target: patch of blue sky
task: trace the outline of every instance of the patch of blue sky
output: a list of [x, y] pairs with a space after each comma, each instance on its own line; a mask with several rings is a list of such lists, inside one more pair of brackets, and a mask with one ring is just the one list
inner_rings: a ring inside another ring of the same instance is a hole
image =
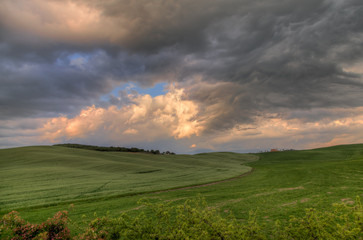
[[147, 94], [153, 97], [159, 96], [160, 95], [164, 95], [166, 92], [165, 87], [166, 87], [168, 83], [162, 82], [163, 83], [158, 83], [153, 86], [154, 87], [146, 88], [142, 87], [137, 84], [131, 83], [124, 84], [121, 86], [114, 88], [111, 92], [112, 95], [117, 96], [118, 96], [119, 91], [125, 90], [129, 92], [134, 91], [142, 95], [146, 95]]
[[139, 93], [143, 95], [148, 94], [152, 96], [153, 97], [160, 96], [158, 95], [163, 95], [167, 92], [166, 87], [168, 84], [169, 83], [161, 82], [163, 83], [158, 83], [153, 86], [154, 87], [148, 88], [142, 88], [138, 86], [133, 90], [135, 90]]
[[108, 94], [101, 96], [101, 100], [106, 101], [108, 100], [110, 95], [117, 97], [119, 96], [119, 92], [121, 91], [125, 91], [129, 93], [131, 93], [134, 91], [138, 93], [138, 94], [145, 95], [147, 94], [153, 97], [154, 97], [167, 94], [166, 86], [169, 84], [165, 82], [160, 82], [162, 83], [158, 83], [153, 86], [148, 88], [142, 87], [136, 83], [129, 83], [123, 84], [115, 88]]
[[73, 66], [83, 69], [87, 63], [89, 59], [89, 55], [87, 54], [78, 53], [74, 53], [68, 56], [69, 62], [70, 65]]
[[57, 59], [56, 64], [64, 66], [64, 65], [68, 66], [69, 65], [73, 66], [82, 67], [87, 63], [90, 57], [90, 54], [76, 52], [71, 54], [62, 55]]
[[86, 54], [75, 52], [77, 53], [75, 53], [68, 55], [68, 59], [71, 60], [73, 60], [79, 58], [86, 58], [84, 59], [88, 58], [88, 54]]

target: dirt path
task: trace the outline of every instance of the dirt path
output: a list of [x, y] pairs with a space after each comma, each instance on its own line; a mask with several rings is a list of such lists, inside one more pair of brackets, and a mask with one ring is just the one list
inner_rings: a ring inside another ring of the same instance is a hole
[[192, 189], [197, 188], [205, 187], [214, 185], [226, 182], [228, 182], [244, 177], [249, 175], [253, 173], [254, 169], [252, 167], [250, 171], [245, 173], [238, 176], [227, 179], [217, 181], [204, 184], [196, 185], [185, 187], [176, 188], [151, 192], [153, 194], [157, 194], [167, 192], [175, 191]]

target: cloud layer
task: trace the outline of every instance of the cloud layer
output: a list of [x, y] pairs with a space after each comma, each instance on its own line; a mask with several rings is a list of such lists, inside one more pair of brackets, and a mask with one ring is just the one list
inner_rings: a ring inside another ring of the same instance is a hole
[[202, 124], [195, 118], [198, 112], [198, 106], [191, 101], [183, 99], [183, 90], [173, 88], [165, 95], [158, 96], [153, 98], [149, 95], [128, 96], [131, 104], [121, 108], [115, 106], [111, 106], [107, 108], [98, 108], [93, 106], [81, 111], [79, 115], [72, 118], [63, 117], [53, 118], [47, 122], [42, 130], [46, 139], [57, 142], [61, 140], [69, 139], [90, 138], [93, 136], [97, 138], [104, 137], [107, 139], [113, 139], [116, 143], [126, 136], [129, 141], [136, 142], [145, 140], [151, 141], [159, 139], [166, 139], [171, 136], [177, 139], [188, 137], [194, 135], [198, 136], [203, 129]]
[[[217, 149], [221, 146], [237, 151], [259, 148], [257, 140], [271, 142], [274, 137], [283, 145], [288, 145], [291, 131], [305, 139], [297, 141], [294, 147], [309, 147], [308, 141], [321, 145], [337, 143], [362, 142], [361, 120], [363, 103], [363, 18], [363, 3], [359, 0], [282, 1], [278, 0], [252, 1], [223, 0], [173, 1], [125, 1], [119, 0], [101, 1], [87, 0], [47, 1], [5, 0], [0, 2], [0, 120], [3, 124], [0, 130], [0, 146], [29, 144], [30, 135], [38, 136], [34, 143], [74, 140], [98, 144], [124, 143], [123, 139], [129, 139], [140, 146], [152, 141], [156, 143], [173, 142], [182, 152], [189, 148]], [[146, 88], [160, 82], [169, 83], [170, 89], [165, 95], [154, 97], [123, 92], [118, 95], [105, 98], [116, 87], [129, 82], [137, 83]], [[249, 139], [255, 144], [243, 143]]]

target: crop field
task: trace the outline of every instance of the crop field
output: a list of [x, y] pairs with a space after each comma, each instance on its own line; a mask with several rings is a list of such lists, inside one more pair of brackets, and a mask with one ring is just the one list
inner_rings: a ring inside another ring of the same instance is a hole
[[[40, 222], [52, 216], [59, 210], [69, 210], [72, 221], [78, 223], [102, 215], [116, 216], [122, 213], [136, 214], [145, 206], [137, 202], [142, 198], [154, 203], [179, 204], [199, 196], [205, 199], [209, 207], [215, 209], [223, 216], [227, 217], [232, 214], [239, 222], [247, 221], [250, 211], [255, 211], [258, 219], [268, 225], [276, 220], [285, 220], [291, 215], [299, 216], [303, 214], [306, 208], [329, 210], [333, 203], [355, 204], [357, 197], [363, 198], [363, 143], [310, 150], [277, 152], [253, 154], [221, 153], [214, 153], [191, 155], [155, 155], [132, 153], [99, 152], [87, 150], [58, 147], [31, 147], [0, 150], [0, 174], [1, 178], [0, 195], [1, 215], [16, 209], [24, 219], [35, 222]], [[196, 187], [176, 188], [213, 182], [225, 179], [231, 180]], [[241, 178], [231, 178], [244, 174]]]
[[0, 166], [1, 186], [0, 205], [1, 211], [13, 209], [54, 205], [59, 203], [93, 199], [102, 197], [119, 196], [166, 189], [204, 183], [237, 176], [247, 172], [252, 169], [242, 164], [252, 161], [257, 160], [257, 156], [228, 153], [198, 154], [193, 156], [181, 155], [158, 155], [138, 153], [103, 152], [52, 146], [30, 147], [0, 150]]

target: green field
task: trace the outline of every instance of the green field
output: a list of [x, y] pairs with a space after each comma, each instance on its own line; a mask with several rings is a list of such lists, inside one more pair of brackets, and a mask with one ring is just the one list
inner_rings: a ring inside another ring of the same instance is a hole
[[[330, 209], [332, 203], [343, 202], [351, 205], [357, 196], [363, 197], [363, 144], [357, 144], [310, 150], [277, 152], [254, 154], [214, 153], [191, 155], [154, 155], [135, 153], [98, 152], [94, 151], [61, 147], [31, 147], [0, 150], [0, 198], [1, 214], [17, 209], [26, 220], [37, 222], [43, 221], [59, 210], [70, 210], [70, 218], [75, 222], [94, 218], [94, 214], [101, 216], [107, 213], [113, 217], [123, 212], [136, 213], [143, 207], [137, 203], [141, 198], [156, 202], [180, 203], [186, 200], [201, 195], [210, 207], [217, 209], [224, 217], [232, 213], [239, 221], [246, 221], [250, 210], [257, 210], [258, 219], [268, 224], [278, 219], [283, 220], [292, 215], [300, 216], [306, 208]], [[251, 173], [243, 177], [203, 187], [156, 192], [160, 190], [205, 183], [234, 177], [252, 170]]]
[[0, 150], [0, 166], [1, 186], [0, 205], [1, 211], [24, 208], [54, 205], [64, 202], [76, 202], [80, 200], [91, 200], [103, 197], [125, 196], [138, 193], [154, 191], [210, 182], [240, 175], [252, 169], [242, 164], [259, 159], [255, 156], [226, 153], [200, 154], [192, 156], [186, 155], [158, 155], [139, 153], [102, 152], [54, 146], [30, 147]]

